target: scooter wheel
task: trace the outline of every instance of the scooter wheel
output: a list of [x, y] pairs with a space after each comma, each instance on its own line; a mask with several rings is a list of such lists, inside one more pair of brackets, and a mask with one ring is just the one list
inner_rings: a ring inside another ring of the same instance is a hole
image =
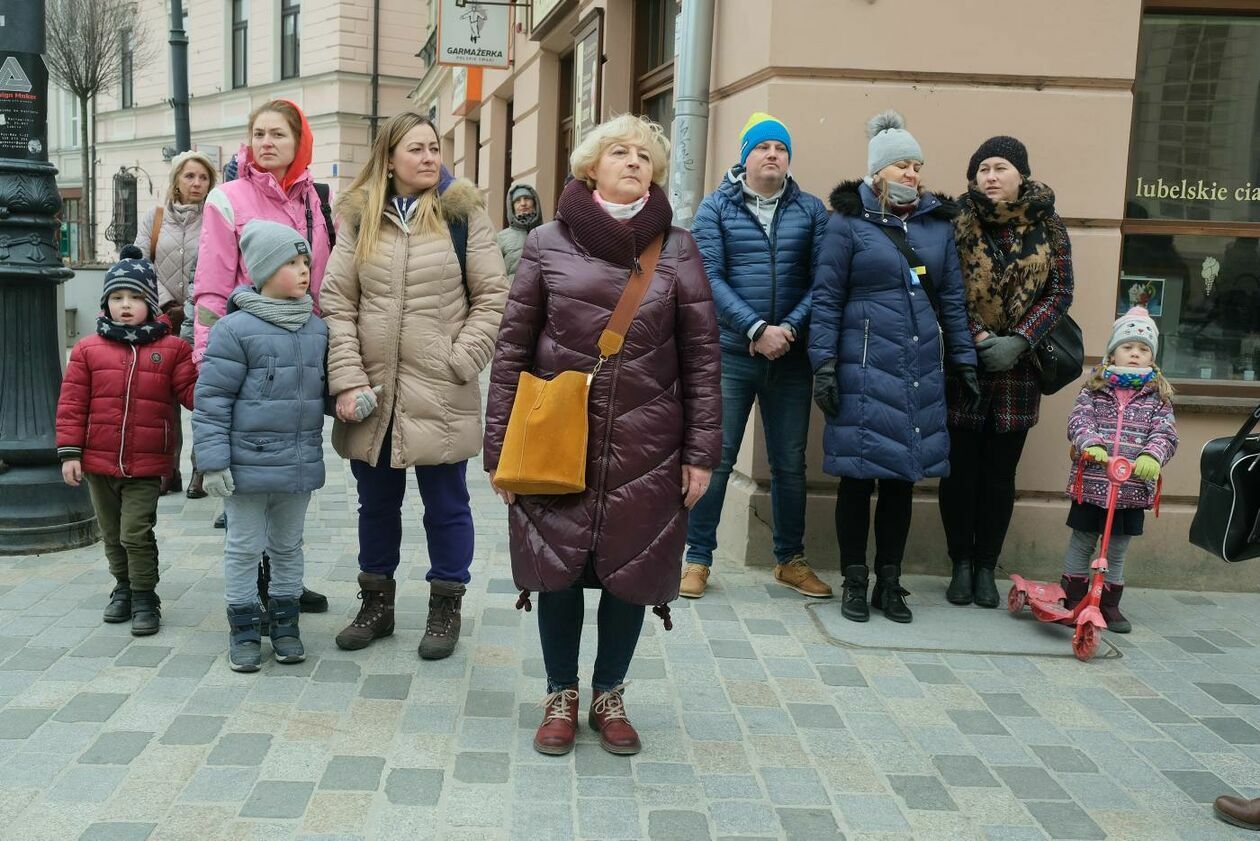
[[1092, 623], [1087, 622], [1077, 626], [1073, 639], [1073, 653], [1081, 661], [1089, 661], [1096, 652], [1099, 642], [1098, 628]]
[[1027, 604], [1027, 594], [1022, 590], [1016, 586], [1012, 586], [1008, 594], [1007, 603], [1009, 612], [1013, 614], [1018, 614]]

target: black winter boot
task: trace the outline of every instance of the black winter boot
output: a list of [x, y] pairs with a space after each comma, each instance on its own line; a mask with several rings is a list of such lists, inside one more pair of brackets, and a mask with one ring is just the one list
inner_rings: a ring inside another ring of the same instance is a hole
[[261, 663], [261, 635], [259, 626], [262, 618], [261, 604], [256, 603], [247, 604], [231, 604], [227, 606], [227, 616], [230, 630], [228, 660], [231, 670], [241, 672], [253, 672], [259, 670]]
[[300, 663], [306, 658], [299, 631], [299, 615], [300, 611], [298, 599], [270, 599], [268, 603], [268, 616], [271, 642], [275, 659], [281, 663]]
[[868, 622], [870, 614], [867, 599], [867, 590], [869, 579], [869, 569], [864, 565], [854, 565], [843, 567], [844, 577], [842, 587], [841, 614], [848, 620], [858, 622]]
[[1132, 628], [1130, 621], [1119, 612], [1119, 604], [1123, 594], [1124, 584], [1117, 584], [1105, 583], [1100, 601], [1100, 610], [1107, 625], [1108, 630], [1120, 634], [1130, 633]]
[[1001, 600], [996, 585], [994, 574], [995, 561], [977, 561], [973, 569], [972, 589], [973, 601], [977, 606], [985, 608], [996, 608]]
[[132, 591], [131, 635], [135, 636], [147, 636], [157, 633], [160, 627], [160, 599], [155, 591]]
[[128, 582], [119, 582], [111, 593], [109, 602], [104, 612], [103, 621], [107, 623], [120, 623], [130, 620], [132, 616], [132, 593]]
[[1085, 576], [1064, 574], [1061, 578], [1061, 586], [1065, 593], [1065, 608], [1071, 612], [1087, 595], [1089, 588], [1089, 578]]
[[952, 576], [946, 592], [946, 597], [948, 602], [955, 605], [968, 605], [972, 603], [973, 597], [972, 562], [968, 559], [961, 561], [953, 561]]
[[444, 659], [453, 652], [460, 634], [462, 598], [466, 589], [465, 584], [450, 581], [434, 580], [430, 582], [431, 591], [426, 626], [426, 630], [418, 649], [419, 657], [428, 660]]
[[899, 623], [910, 623], [914, 616], [903, 598], [910, 593], [899, 585], [900, 565], [887, 565], [877, 568], [877, 582], [872, 593], [872, 605], [884, 612], [886, 618]]

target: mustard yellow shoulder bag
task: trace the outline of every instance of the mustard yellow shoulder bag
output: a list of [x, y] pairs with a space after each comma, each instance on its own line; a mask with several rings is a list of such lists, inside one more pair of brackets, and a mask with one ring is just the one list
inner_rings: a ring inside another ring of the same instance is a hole
[[605, 362], [621, 350], [627, 333], [654, 274], [663, 243], [661, 236], [654, 239], [641, 256], [599, 340], [599, 358], [591, 372], [573, 370], [561, 372], [552, 379], [544, 380], [526, 371], [521, 371], [494, 481], [497, 487], [515, 493], [529, 495], [560, 495], [585, 492], [588, 436], [588, 401], [590, 384]]

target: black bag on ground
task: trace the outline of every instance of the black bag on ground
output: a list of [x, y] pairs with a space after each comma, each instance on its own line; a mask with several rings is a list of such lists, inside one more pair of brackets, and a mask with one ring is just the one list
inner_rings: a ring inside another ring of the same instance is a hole
[[1070, 315], [1064, 313], [1052, 331], [1043, 338], [1034, 349], [1039, 369], [1039, 387], [1043, 395], [1054, 394], [1080, 377], [1084, 364], [1084, 348], [1082, 331]]
[[1260, 556], [1260, 436], [1251, 434], [1260, 419], [1260, 406], [1256, 407], [1235, 436], [1212, 439], [1203, 448], [1200, 460], [1200, 492], [1196, 512], [1190, 528], [1189, 538], [1191, 543], [1228, 562], [1236, 562]]

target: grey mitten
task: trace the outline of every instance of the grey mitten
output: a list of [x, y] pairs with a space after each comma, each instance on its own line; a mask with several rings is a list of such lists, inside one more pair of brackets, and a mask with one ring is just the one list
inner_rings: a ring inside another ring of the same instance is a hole
[[374, 412], [378, 404], [377, 396], [382, 390], [382, 386], [373, 386], [370, 391], [362, 391], [355, 395], [355, 403], [354, 418], [355, 422], [361, 422]]
[[231, 496], [234, 491], [234, 482], [230, 470], [220, 470], [206, 471], [203, 476], [203, 488], [211, 497], [224, 498]]
[[1030, 347], [1028, 342], [1022, 336], [1013, 336], [989, 337], [976, 344], [982, 369], [992, 373], [1008, 371], [1013, 368], [1018, 360]]

